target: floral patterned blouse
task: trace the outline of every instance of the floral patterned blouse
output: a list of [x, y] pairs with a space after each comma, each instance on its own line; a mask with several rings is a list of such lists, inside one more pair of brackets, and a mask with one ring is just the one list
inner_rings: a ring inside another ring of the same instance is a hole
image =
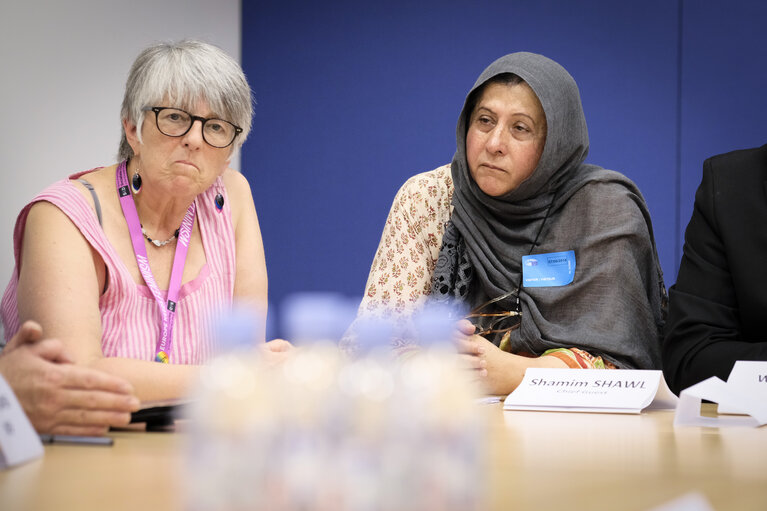
[[[452, 197], [454, 188], [449, 164], [434, 170], [416, 175], [406, 181], [395, 197], [383, 231], [382, 237], [372, 264], [365, 291], [358, 313], [359, 317], [379, 314], [383, 311], [394, 312], [397, 316], [407, 318], [424, 305], [431, 290], [432, 277], [441, 247], [443, 234], [452, 212]], [[575, 347], [568, 349], [555, 349], [544, 352], [543, 356], [555, 356], [573, 368], [615, 368], [612, 364]], [[395, 340], [395, 349], [402, 353], [413, 348], [405, 340]], [[347, 350], [353, 341], [348, 334], [342, 343]]]

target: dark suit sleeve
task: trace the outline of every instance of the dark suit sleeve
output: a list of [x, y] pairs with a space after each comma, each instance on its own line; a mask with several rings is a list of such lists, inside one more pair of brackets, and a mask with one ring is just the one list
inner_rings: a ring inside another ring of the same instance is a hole
[[[676, 393], [698, 382], [713, 376], [726, 380], [736, 360], [767, 360], [767, 332], [759, 339], [743, 337], [743, 301], [748, 294], [735, 288], [741, 280], [733, 274], [733, 254], [751, 251], [750, 256], [758, 257], [767, 265], [767, 253], [757, 254], [748, 245], [729, 247], [733, 240], [729, 223], [721, 217], [739, 207], [737, 193], [729, 180], [721, 189], [714, 166], [725, 161], [720, 158], [705, 160], [702, 183], [696, 193], [693, 213], [686, 230], [682, 261], [676, 283], [670, 290], [669, 316], [666, 324], [662, 355], [664, 375], [672, 390]], [[735, 180], [737, 175], [725, 174], [724, 179]]]

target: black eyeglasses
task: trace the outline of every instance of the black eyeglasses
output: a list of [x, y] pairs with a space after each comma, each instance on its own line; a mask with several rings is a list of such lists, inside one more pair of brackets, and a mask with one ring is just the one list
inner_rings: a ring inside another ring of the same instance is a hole
[[205, 118], [193, 115], [181, 109], [168, 107], [145, 107], [143, 111], [153, 111], [156, 115], [156, 124], [159, 131], [166, 136], [175, 137], [180, 137], [188, 133], [194, 122], [199, 120], [202, 124], [202, 138], [209, 145], [216, 148], [227, 148], [243, 130], [239, 127], [226, 120], [215, 118]]

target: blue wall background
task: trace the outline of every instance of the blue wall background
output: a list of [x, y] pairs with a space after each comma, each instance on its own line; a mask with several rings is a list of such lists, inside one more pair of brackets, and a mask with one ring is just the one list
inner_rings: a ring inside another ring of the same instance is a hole
[[507, 53], [524, 50], [541, 53], [561, 63], [578, 82], [590, 133], [591, 151], [586, 161], [623, 172], [638, 184], [649, 204], [667, 286], [675, 281], [684, 233], [706, 156], [765, 143], [763, 120], [767, 105], [766, 4], [754, 1], [712, 1], [654, 0], [628, 3], [609, 1], [422, 1], [417, 3], [390, 1], [378, 6], [356, 1], [318, 2], [271, 1], [243, 2], [242, 61], [257, 101], [252, 136], [243, 149], [242, 170], [251, 182], [266, 249], [273, 312], [285, 296], [296, 291], [333, 291], [360, 297], [391, 201], [400, 185], [412, 175], [449, 162], [455, 149], [454, 128], [466, 93], [486, 64]]

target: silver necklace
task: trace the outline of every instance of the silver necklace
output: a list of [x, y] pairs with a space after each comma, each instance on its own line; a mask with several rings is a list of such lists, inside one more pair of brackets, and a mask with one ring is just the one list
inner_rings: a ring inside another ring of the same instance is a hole
[[161, 247], [167, 245], [178, 237], [179, 233], [179, 229], [176, 229], [172, 236], [166, 240], [162, 241], [157, 240], [150, 237], [147, 233], [141, 224], [141, 231], [147, 241], [148, 241], [157, 247]]

